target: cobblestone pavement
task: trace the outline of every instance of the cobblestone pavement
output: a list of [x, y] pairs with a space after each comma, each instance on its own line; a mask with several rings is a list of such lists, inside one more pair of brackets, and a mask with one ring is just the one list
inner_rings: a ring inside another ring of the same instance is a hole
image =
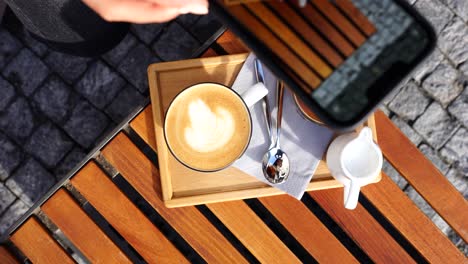
[[[150, 63], [188, 58], [221, 24], [209, 16], [186, 15], [168, 23], [153, 25], [134, 25], [128, 35], [120, 45], [100, 58], [86, 59], [54, 52], [32, 38], [10, 15], [0, 27], [0, 235], [56, 182], [67, 174], [95, 145], [134, 109], [143, 103], [148, 96], [146, 68]], [[468, 0], [409, 0], [434, 25], [438, 36], [437, 49], [401, 86], [397, 93], [391, 96], [382, 108], [419, 149], [437, 166], [464, 196], [468, 196]], [[385, 162], [384, 169], [392, 178], [449, 237], [467, 253], [468, 249], [449, 227], [389, 164]]]

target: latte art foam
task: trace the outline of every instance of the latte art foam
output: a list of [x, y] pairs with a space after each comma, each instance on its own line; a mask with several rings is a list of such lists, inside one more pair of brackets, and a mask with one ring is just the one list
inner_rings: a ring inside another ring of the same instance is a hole
[[216, 84], [207, 83], [193, 86], [183, 91], [175, 98], [167, 112], [164, 126], [166, 141], [173, 155], [182, 163], [194, 169], [204, 171], [212, 171], [224, 168], [240, 157], [247, 147], [251, 133], [251, 125], [248, 109], [240, 97], [229, 88]]
[[204, 153], [214, 151], [221, 148], [230, 142], [235, 133], [235, 120], [231, 113], [225, 107], [219, 106], [215, 109], [211, 109], [206, 103], [200, 99], [197, 99], [189, 103], [188, 108], [188, 113], [190, 125], [185, 128], [185, 140], [189, 146], [193, 148], [196, 151]]

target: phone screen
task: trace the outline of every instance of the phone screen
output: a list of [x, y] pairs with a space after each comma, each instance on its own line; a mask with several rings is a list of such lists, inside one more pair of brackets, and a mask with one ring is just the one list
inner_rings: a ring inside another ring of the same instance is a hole
[[221, 1], [212, 1], [214, 9], [227, 24], [279, 78], [283, 80], [296, 94], [323, 122], [331, 127], [340, 128], [352, 127], [365, 118], [397, 85], [433, 48], [435, 41], [434, 33], [428, 23], [407, 4], [400, 0], [319, 0], [299, 1], [295, 0], [275, 1], [261, 1], [249, 0]]
[[[327, 112], [336, 119], [345, 121], [350, 120], [370, 106], [374, 102], [380, 102], [392, 87], [388, 82], [392, 82], [391, 78], [400, 78], [411, 70], [411, 64], [427, 49], [430, 39], [427, 32], [418, 21], [393, 0], [381, 0], [377, 1], [361, 0], [352, 0], [353, 5], [367, 18], [368, 22], [375, 30], [362, 45], [357, 48], [330, 76], [323, 81], [319, 87], [312, 92], [312, 98]], [[331, 2], [336, 5], [340, 0]]]

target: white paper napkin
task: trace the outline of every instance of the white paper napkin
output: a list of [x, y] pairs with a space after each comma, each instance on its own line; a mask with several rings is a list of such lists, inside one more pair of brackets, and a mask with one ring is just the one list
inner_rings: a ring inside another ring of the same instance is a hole
[[[334, 132], [326, 128], [315, 124], [305, 119], [299, 111], [289, 90], [285, 88], [281, 140], [281, 149], [286, 152], [290, 160], [290, 174], [288, 180], [281, 184], [273, 186], [286, 192], [297, 199], [301, 199], [326, 148]], [[267, 127], [261, 103], [258, 103], [250, 108], [252, 119], [253, 132], [250, 144], [244, 155], [232, 165], [235, 167], [255, 177], [259, 180], [271, 185], [264, 177], [261, 162], [270, 145]], [[255, 55], [250, 53], [232, 87], [236, 91], [241, 94], [251, 87], [257, 82], [255, 76], [254, 63]], [[265, 84], [269, 92], [268, 97], [272, 114], [272, 122], [276, 122], [276, 77], [265, 67], [263, 67], [265, 75]]]

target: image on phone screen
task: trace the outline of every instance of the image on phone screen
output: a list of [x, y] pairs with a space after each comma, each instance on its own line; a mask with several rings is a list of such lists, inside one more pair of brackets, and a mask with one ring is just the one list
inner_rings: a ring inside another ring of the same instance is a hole
[[295, 0], [247, 1], [219, 1], [212, 1], [214, 10], [233, 32], [237, 34], [269, 68], [293, 90], [302, 103], [312, 110], [321, 121], [331, 127], [338, 128], [348, 128], [356, 125], [370, 114], [412, 69], [427, 56], [434, 47], [435, 35], [431, 27], [415, 10], [402, 0], [317, 0], [299, 1]]

